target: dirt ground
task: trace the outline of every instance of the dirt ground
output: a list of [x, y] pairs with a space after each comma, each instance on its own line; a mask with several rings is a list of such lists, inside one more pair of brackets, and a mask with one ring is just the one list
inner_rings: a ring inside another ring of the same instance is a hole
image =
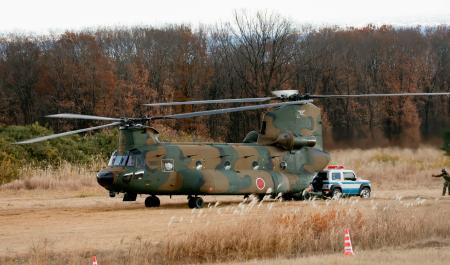
[[[186, 198], [179, 196], [170, 198], [166, 196], [161, 197], [161, 208], [144, 208], [144, 197], [139, 198], [136, 202], [122, 202], [120, 198], [110, 198], [106, 196], [93, 196], [79, 198], [77, 193], [44, 192], [40, 193], [30, 192], [20, 192], [18, 193], [0, 193], [0, 256], [15, 255], [26, 253], [35, 246], [45, 243], [54, 251], [93, 249], [106, 250], [125, 245], [138, 239], [148, 240], [157, 242], [163, 238], [169, 233], [181, 233], [185, 230], [195, 225], [205, 225], [201, 220], [192, 224], [186, 221], [193, 216], [194, 211], [200, 212], [205, 210], [192, 210], [187, 207]], [[205, 198], [206, 206], [210, 203], [214, 205], [218, 201], [223, 201], [223, 206], [237, 204], [241, 197], [218, 197], [210, 196]], [[213, 223], [224, 221], [221, 215], [212, 215], [203, 221]]]
[[[167, 196], [161, 196], [161, 208], [144, 208], [144, 197], [138, 197], [137, 202], [122, 202], [120, 197], [112, 198], [105, 196], [83, 194], [77, 192], [45, 191], [2, 191], [0, 195], [0, 257], [13, 256], [28, 253], [35, 247], [45, 243], [54, 252], [77, 250], [81, 251], [90, 249], [107, 250], [125, 248], [137, 240], [143, 240], [157, 243], [169, 234], [174, 235], [188, 231], [196, 226], [217, 225], [232, 222], [235, 210], [243, 198], [235, 196], [205, 196], [206, 208], [199, 210], [192, 210], [187, 207], [186, 198], [182, 196], [175, 196], [171, 199]], [[371, 199], [358, 201], [370, 207], [387, 202], [411, 204], [425, 200], [429, 211], [438, 210], [442, 207], [450, 207], [450, 196], [441, 197], [438, 189], [420, 190], [379, 191], [374, 193]], [[319, 206], [326, 201], [306, 202], [287, 202], [267, 201], [262, 204], [268, 207], [310, 207], [311, 202]], [[259, 212], [254, 212], [255, 219]]]

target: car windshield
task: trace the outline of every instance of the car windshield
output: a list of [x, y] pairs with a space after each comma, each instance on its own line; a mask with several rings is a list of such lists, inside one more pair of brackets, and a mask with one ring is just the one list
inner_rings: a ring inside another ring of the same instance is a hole
[[119, 155], [121, 154], [117, 154], [117, 152], [114, 152], [111, 157], [109, 161], [108, 166], [125, 166], [127, 163], [128, 158], [128, 154], [127, 153], [125, 154]]

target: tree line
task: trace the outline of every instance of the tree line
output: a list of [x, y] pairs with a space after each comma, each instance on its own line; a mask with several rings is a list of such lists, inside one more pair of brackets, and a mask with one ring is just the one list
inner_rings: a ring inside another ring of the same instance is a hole
[[[312, 94], [352, 94], [414, 92], [450, 92], [450, 26], [418, 27], [367, 26], [362, 28], [314, 27], [301, 26], [279, 15], [262, 12], [252, 15], [241, 12], [235, 14], [233, 21], [213, 26], [203, 26], [196, 29], [186, 25], [170, 25], [158, 28], [150, 27], [103, 28], [43, 36], [14, 34], [0, 36], [0, 124], [30, 124], [38, 120], [58, 131], [93, 125], [85, 121], [68, 122], [42, 120], [43, 115], [65, 112], [121, 117], [139, 116], [234, 106], [182, 106], [174, 108], [152, 108], [143, 106], [144, 103], [198, 99], [257, 97], [268, 96], [272, 90], [293, 89]], [[450, 128], [450, 97], [438, 97], [404, 97], [369, 99], [327, 99], [315, 101], [323, 110], [325, 131], [328, 145], [377, 145], [396, 144], [416, 147], [422, 140], [435, 139]], [[226, 141], [240, 142], [248, 131], [258, 129], [261, 118], [261, 110], [169, 122], [173, 128]]]

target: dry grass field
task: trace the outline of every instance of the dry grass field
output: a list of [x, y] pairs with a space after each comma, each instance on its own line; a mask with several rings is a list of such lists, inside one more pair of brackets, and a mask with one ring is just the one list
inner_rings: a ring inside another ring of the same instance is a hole
[[450, 247], [424, 247], [411, 249], [405, 248], [385, 248], [377, 250], [364, 251], [360, 251], [357, 255], [350, 257], [343, 256], [341, 253], [337, 254], [329, 254], [304, 257], [289, 259], [254, 260], [246, 262], [221, 263], [220, 265], [270, 265], [274, 264], [281, 265], [296, 265], [301, 264], [316, 265], [320, 265], [324, 264], [329, 265], [361, 265], [359, 264], [370, 265], [384, 264], [395, 265], [432, 265], [447, 264], [450, 257]]
[[[332, 152], [333, 162], [355, 169], [358, 174], [373, 181], [374, 185], [373, 197], [368, 200], [355, 198], [332, 201], [283, 202], [268, 200], [261, 202], [242, 203], [242, 197], [206, 196], [207, 207], [199, 210], [188, 210], [185, 197], [161, 198], [162, 207], [155, 209], [146, 209], [143, 204], [144, 197], [139, 197], [136, 202], [123, 203], [120, 198], [111, 199], [106, 196], [106, 191], [96, 185], [93, 171], [101, 167], [101, 163], [96, 162], [87, 168], [77, 168], [67, 164], [57, 169], [25, 169], [21, 180], [0, 187], [0, 264], [88, 264], [92, 255], [97, 255], [100, 264], [174, 264], [232, 262], [227, 264], [280, 264], [306, 263], [311, 264], [447, 264], [450, 245], [450, 196], [440, 197], [442, 180], [430, 178], [432, 173], [439, 173], [441, 167], [450, 167], [450, 159], [437, 149], [423, 147], [417, 150], [401, 149], [342, 150]], [[357, 257], [343, 258], [343, 228], [350, 228]]]

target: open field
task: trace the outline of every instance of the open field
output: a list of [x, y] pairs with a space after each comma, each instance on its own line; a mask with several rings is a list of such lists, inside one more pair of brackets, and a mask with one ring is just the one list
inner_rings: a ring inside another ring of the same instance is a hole
[[[374, 184], [373, 198], [366, 200], [354, 198], [337, 201], [314, 201], [288, 202], [272, 201], [241, 203], [243, 198], [236, 196], [205, 196], [206, 208], [199, 210], [188, 210], [184, 196], [161, 197], [161, 208], [146, 209], [143, 203], [144, 195], [135, 202], [122, 203], [121, 198], [107, 198], [106, 191], [96, 185], [94, 174], [90, 171], [100, 165], [94, 163], [92, 168], [78, 168], [68, 165], [55, 169], [26, 169], [27, 178], [0, 187], [0, 264], [87, 264], [92, 255], [97, 255], [100, 264], [171, 264], [229, 262], [236, 264], [249, 260], [251, 264], [261, 264], [292, 264], [296, 263], [321, 264], [360, 264], [362, 260], [373, 262], [368, 264], [390, 263], [395, 264], [447, 264], [450, 244], [450, 196], [441, 197], [441, 181], [430, 177], [430, 173], [438, 173], [441, 168], [450, 162], [439, 150], [424, 147], [418, 150], [384, 149], [335, 151], [332, 155], [334, 161], [356, 169], [359, 174], [372, 180]], [[351, 263], [341, 257], [344, 228], [350, 228], [357, 257], [353, 257]]]
[[[161, 255], [169, 258], [171, 264], [185, 260], [191, 262], [249, 259], [279, 256], [292, 257], [298, 255], [324, 254], [342, 251], [342, 229], [349, 226], [352, 230], [355, 250], [379, 248], [385, 245], [406, 248], [419, 248], [429, 246], [450, 247], [450, 197], [439, 197], [440, 189], [420, 190], [378, 191], [371, 200], [347, 199], [339, 201], [277, 202], [268, 201], [261, 204], [240, 204], [240, 197], [206, 197], [211, 207], [200, 210], [187, 209], [184, 197], [162, 198], [163, 207], [156, 209], [145, 209], [142, 197], [136, 202], [122, 203], [119, 198], [113, 199], [98, 196], [80, 197], [75, 192], [23, 193], [14, 194], [2, 192], [0, 202], [0, 264], [57, 264], [64, 260], [69, 260], [71, 265], [84, 263], [94, 254], [105, 264], [142, 264], [165, 263]], [[217, 201], [222, 202], [216, 206]]]
[[[257, 260], [246, 262], [221, 263], [220, 265], [269, 265], [273, 264], [282, 265], [296, 265], [300, 264], [317, 265], [327, 264], [328, 265], [358, 265], [362, 264], [369, 265], [383, 264], [396, 265], [432, 265], [447, 264], [450, 259], [450, 247], [441, 247], [438, 242], [434, 247], [410, 248], [384, 248], [379, 250], [361, 251], [356, 256], [350, 257], [343, 256], [342, 253], [336, 254], [328, 254], [317, 256], [304, 257], [291, 259], [283, 259]], [[430, 245], [432, 245], [437, 241], [430, 241]]]

